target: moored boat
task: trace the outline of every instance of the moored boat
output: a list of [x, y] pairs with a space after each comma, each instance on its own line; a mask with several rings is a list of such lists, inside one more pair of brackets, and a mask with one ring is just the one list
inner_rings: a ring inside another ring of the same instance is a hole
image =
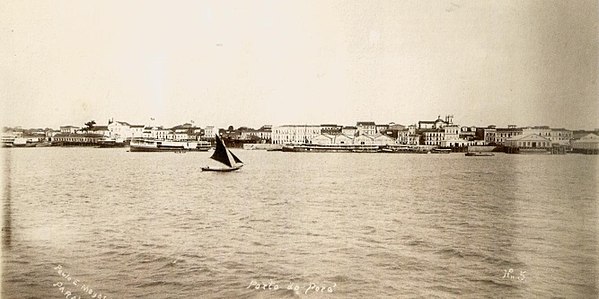
[[210, 145], [208, 142], [204, 142], [170, 141], [166, 140], [142, 139], [136, 139], [130, 142], [130, 152], [153, 152], [176, 151], [207, 151], [210, 149]]
[[441, 148], [435, 148], [431, 150], [431, 153], [436, 154], [447, 154], [451, 153], [451, 149]]
[[353, 152], [359, 153], [364, 152], [368, 152], [372, 153], [381, 151], [379, 145], [364, 145], [342, 144], [329, 144], [325, 145], [307, 144], [300, 144], [298, 145], [287, 145], [282, 147], [282, 151], [287, 152], [348, 152], [346, 153]]
[[98, 147], [101, 148], [108, 148], [121, 147], [125, 147], [126, 145], [126, 143], [121, 139], [103, 138], [105, 139], [100, 139], [98, 142]]

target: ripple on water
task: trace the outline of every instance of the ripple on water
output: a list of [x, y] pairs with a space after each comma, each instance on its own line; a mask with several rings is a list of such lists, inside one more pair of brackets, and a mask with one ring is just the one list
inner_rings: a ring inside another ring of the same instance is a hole
[[[3, 253], [3, 282], [17, 298], [38, 298], [59, 296], [46, 286], [58, 277], [50, 269], [60, 263], [73, 274], [119, 298], [311, 298], [298, 292], [282, 290], [272, 293], [245, 289], [252, 279], [268, 279], [305, 284], [312, 282], [336, 283], [335, 298], [471, 297], [538, 297], [597, 298], [596, 283], [589, 277], [597, 277], [597, 243], [596, 220], [596, 158], [576, 155], [532, 157], [497, 154], [494, 159], [470, 161], [462, 155], [325, 155], [240, 151], [247, 166], [235, 175], [208, 175], [198, 170], [198, 161], [208, 160], [209, 153], [177, 155], [127, 153], [121, 149], [102, 151], [91, 149], [40, 148], [33, 151], [12, 151], [11, 188], [11, 243]], [[504, 268], [528, 273], [531, 280], [518, 284], [500, 279]]]

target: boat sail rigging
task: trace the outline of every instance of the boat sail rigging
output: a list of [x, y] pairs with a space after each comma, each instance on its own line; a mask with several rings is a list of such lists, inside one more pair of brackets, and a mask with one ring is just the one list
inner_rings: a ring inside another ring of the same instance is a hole
[[222, 169], [206, 167], [202, 167], [202, 170], [209, 171], [230, 171], [239, 169], [243, 166], [243, 162], [229, 150], [227, 149], [222, 140], [216, 133], [216, 147], [214, 152], [210, 158], [219, 162], [229, 167], [230, 168], [222, 168]]

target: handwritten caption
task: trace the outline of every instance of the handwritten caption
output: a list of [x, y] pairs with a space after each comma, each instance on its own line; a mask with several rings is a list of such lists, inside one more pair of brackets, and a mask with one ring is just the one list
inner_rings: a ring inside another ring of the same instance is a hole
[[83, 298], [76, 292], [79, 291], [83, 293], [85, 299], [87, 297], [94, 299], [105, 299], [108, 297], [102, 294], [95, 291], [88, 285], [81, 283], [79, 279], [76, 279], [63, 269], [62, 265], [58, 265], [53, 269], [64, 279], [53, 284], [60, 292], [66, 299], [79, 299]]
[[[293, 282], [289, 282], [284, 289], [291, 290], [297, 292], [303, 292], [304, 294], [323, 293], [333, 293], [337, 287], [337, 283], [327, 284], [322, 284], [310, 283], [302, 286]], [[280, 287], [279, 284], [270, 279], [268, 283], [261, 283], [253, 279], [246, 288], [247, 289], [261, 290], [272, 291], [276, 291], [283, 288]]]
[[515, 272], [514, 269], [510, 269], [512, 268], [508, 269], [504, 269], [503, 279], [509, 279], [511, 280], [516, 279], [520, 281], [524, 281], [526, 278], [525, 273], [526, 275], [526, 271], [519, 271], [519, 275], [517, 276], [513, 273]]

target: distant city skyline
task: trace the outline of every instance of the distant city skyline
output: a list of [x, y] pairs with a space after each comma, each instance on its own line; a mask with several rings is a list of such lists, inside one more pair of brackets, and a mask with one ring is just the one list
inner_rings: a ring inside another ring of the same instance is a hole
[[[434, 117], [417, 120], [413, 122], [385, 121], [378, 121], [367, 119], [362, 119], [347, 123], [333, 122], [303, 122], [293, 123], [289, 122], [283, 123], [263, 123], [254, 125], [246, 124], [239, 122], [224, 124], [220, 124], [202, 123], [195, 120], [189, 120], [170, 123], [162, 123], [155, 119], [142, 122], [137, 122], [124, 119], [110, 118], [105, 120], [89, 119], [81, 123], [67, 122], [54, 126], [36, 126], [10, 125], [4, 124], [5, 127], [20, 127], [24, 129], [47, 128], [58, 129], [64, 126], [85, 127], [87, 122], [92, 121], [96, 121], [95, 126], [104, 126], [108, 125], [110, 120], [125, 122], [131, 125], [142, 125], [150, 127], [162, 127], [169, 128], [186, 124], [191, 124], [195, 127], [199, 127], [204, 128], [208, 126], [225, 129], [232, 125], [236, 129], [242, 127], [252, 128], [257, 129], [263, 126], [267, 125], [275, 127], [289, 125], [299, 126], [304, 125], [327, 125], [350, 126], [355, 126], [359, 122], [367, 122], [371, 121], [378, 125], [387, 125], [392, 123], [406, 126], [414, 125], [418, 126], [419, 121], [435, 121], [439, 115]], [[497, 124], [493, 123], [485, 124], [475, 124], [465, 123], [457, 121], [453, 117], [453, 124], [461, 126], [468, 126], [483, 127], [494, 126], [504, 128], [511, 126], [515, 126], [520, 128], [531, 127], [541, 127], [545, 126], [553, 128], [564, 128], [572, 130], [581, 130], [594, 131], [599, 130], [599, 128], [574, 128], [562, 126], [553, 126], [545, 124], [519, 124], [506, 122], [505, 124]], [[446, 115], [440, 115], [440, 118], [444, 120]]]
[[173, 126], [194, 120], [198, 126], [214, 125], [218, 127], [333, 123], [353, 126], [357, 121], [392, 122], [407, 125], [452, 114], [456, 124], [479, 126], [546, 126], [592, 130], [599, 127], [597, 82], [598, 62], [598, 5], [596, 1], [557, 2], [535, 1], [449, 1], [364, 1], [229, 2], [97, 1], [4, 1], [0, 5], [0, 96], [3, 106], [0, 123], [5, 126], [39, 127], [82, 126], [91, 119], [103, 125], [111, 118], [136, 124], [147, 124], [153, 116], [157, 125]]

